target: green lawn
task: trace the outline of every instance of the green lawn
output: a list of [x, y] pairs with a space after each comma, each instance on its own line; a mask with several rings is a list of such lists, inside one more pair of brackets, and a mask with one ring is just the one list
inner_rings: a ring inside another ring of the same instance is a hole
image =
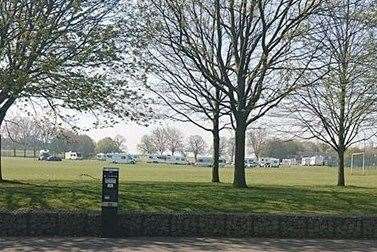
[[[222, 184], [209, 184], [211, 169], [198, 167], [142, 164], [135, 165], [120, 165], [120, 210], [124, 212], [129, 211], [164, 212], [246, 212], [297, 213], [356, 214], [377, 214], [377, 170], [368, 170], [366, 176], [357, 171], [351, 176], [347, 170], [347, 178], [348, 186], [344, 188], [335, 187], [337, 172], [335, 168], [319, 167], [305, 168], [301, 167], [270, 169], [247, 169], [248, 189], [236, 189], [231, 186], [233, 171], [231, 167], [221, 169]], [[100, 180], [102, 168], [108, 164], [98, 161], [79, 161], [45, 162], [30, 159], [14, 158], [4, 158], [3, 163], [3, 175], [9, 182], [0, 184], [0, 208], [11, 209], [32, 208], [86, 210], [99, 210], [101, 189]]]

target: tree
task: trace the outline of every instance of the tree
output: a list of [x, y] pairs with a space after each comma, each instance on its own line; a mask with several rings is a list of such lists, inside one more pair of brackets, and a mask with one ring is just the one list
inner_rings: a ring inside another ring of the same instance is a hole
[[97, 153], [114, 153], [121, 152], [121, 151], [117, 142], [111, 138], [109, 136], [98, 141], [95, 149]]
[[161, 155], [168, 149], [168, 140], [166, 128], [162, 127], [157, 127], [152, 131], [151, 138], [152, 144], [153, 144], [156, 151]]
[[277, 0], [237, 1], [216, 0], [212, 1], [192, 1], [177, 2], [166, 0], [149, 1], [156, 16], [156, 24], [160, 29], [161, 47], [167, 47], [171, 53], [177, 54], [177, 60], [170, 63], [183, 66], [194, 74], [199, 75], [211, 86], [225, 95], [224, 106], [230, 111], [235, 133], [236, 148], [235, 152], [234, 187], [246, 187], [244, 159], [245, 155], [245, 133], [247, 127], [279, 104], [281, 100], [301, 85], [300, 79], [305, 72], [312, 67], [310, 63], [316, 53], [312, 51], [306, 51], [306, 47], [300, 41], [306, 20], [318, 6], [321, 1], [310, 0], [282, 1]]
[[[332, 147], [337, 152], [339, 161], [337, 186], [346, 186], [344, 170], [345, 166], [344, 156], [347, 149], [362, 138], [358, 136], [361, 130], [371, 135], [375, 135], [374, 124], [376, 116], [377, 95], [375, 91], [377, 87], [374, 76], [376, 53], [376, 46], [373, 42], [376, 38], [376, 30], [371, 28], [359, 15], [368, 11], [371, 6], [370, 1], [358, 0], [341, 0], [337, 1], [326, 1], [320, 13], [312, 17], [312, 22], [316, 27], [315, 31], [308, 39], [314, 43], [320, 43], [321, 54], [326, 56], [319, 59], [328, 63], [327, 75], [314, 85], [306, 87], [294, 95], [287, 105], [289, 113], [296, 126], [291, 129], [297, 131], [304, 137], [317, 139]], [[322, 71], [317, 70], [316, 75], [322, 75]]]
[[181, 131], [176, 128], [172, 127], [165, 127], [165, 131], [167, 142], [167, 147], [173, 156], [177, 151], [182, 151], [183, 149], [183, 136]]
[[232, 164], [234, 162], [235, 148], [235, 138], [233, 137], [229, 137], [226, 142], [226, 152], [229, 158]]
[[153, 141], [152, 137], [148, 135], [144, 135], [141, 139], [141, 140], [137, 147], [140, 152], [145, 155], [148, 155], [155, 154], [157, 150], [156, 149], [154, 144]]
[[93, 139], [86, 135], [77, 135], [77, 139], [76, 143], [72, 147], [72, 151], [80, 153], [84, 158], [87, 158], [91, 156], [95, 153], [96, 146], [93, 140]]
[[123, 18], [121, 1], [111, 0], [19, 0], [1, 1], [0, 9], [0, 126], [3, 121], [9, 108], [16, 102], [31, 102], [40, 101], [44, 106], [48, 106], [59, 116], [63, 118], [67, 110], [85, 111], [94, 113], [97, 117], [106, 113], [106, 117], [114, 114], [134, 119], [144, 115], [146, 110], [139, 112], [136, 108], [144, 105], [144, 100], [122, 79], [129, 67], [127, 63], [127, 45], [119, 40], [124, 37], [118, 24]]
[[191, 135], [188, 139], [188, 143], [187, 150], [193, 154], [195, 162], [197, 162], [197, 157], [205, 152], [207, 148], [207, 145], [203, 138], [199, 135]]
[[127, 149], [126, 142], [126, 140], [124, 136], [120, 135], [116, 135], [114, 139], [115, 142], [117, 143], [118, 147], [120, 150]]
[[262, 128], [259, 127], [248, 131], [248, 146], [251, 147], [256, 157], [259, 158], [261, 157], [262, 152], [266, 147], [267, 139], [267, 133], [266, 129]]

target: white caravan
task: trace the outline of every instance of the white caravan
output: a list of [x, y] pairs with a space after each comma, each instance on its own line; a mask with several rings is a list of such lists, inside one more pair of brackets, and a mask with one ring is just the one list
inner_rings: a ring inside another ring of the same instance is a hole
[[303, 157], [301, 161], [301, 165], [304, 166], [309, 166], [310, 164], [311, 158], [309, 157]]
[[280, 164], [279, 159], [267, 157], [263, 157], [259, 159], [259, 166], [264, 167], [279, 167]]
[[188, 164], [188, 162], [186, 158], [182, 156], [170, 156], [170, 155], [166, 157], [166, 163], [173, 164]]
[[134, 158], [131, 155], [127, 154], [118, 153], [114, 153], [111, 158], [112, 163], [117, 164], [135, 164], [136, 162]]
[[[196, 162], [195, 165], [200, 166], [205, 166], [209, 167], [213, 165], [213, 158], [211, 157], [198, 157]], [[223, 158], [219, 158], [219, 165], [222, 166], [226, 164], [226, 160]]]
[[324, 164], [324, 157], [322, 156], [314, 156], [310, 158], [310, 166], [323, 166]]
[[82, 159], [82, 155], [80, 153], [69, 151], [71, 152], [66, 152], [65, 155], [65, 159], [72, 160], [80, 160]]
[[254, 167], [256, 167], [258, 164], [258, 162], [256, 158], [245, 158], [245, 167], [249, 168]]
[[295, 158], [291, 158], [293, 159], [283, 159], [281, 163], [282, 163], [282, 165], [290, 166], [295, 165], [297, 165], [297, 162]]
[[163, 155], [150, 155], [147, 162], [150, 163], [157, 163], [176, 164], [188, 164], [188, 162], [186, 158], [182, 156]]

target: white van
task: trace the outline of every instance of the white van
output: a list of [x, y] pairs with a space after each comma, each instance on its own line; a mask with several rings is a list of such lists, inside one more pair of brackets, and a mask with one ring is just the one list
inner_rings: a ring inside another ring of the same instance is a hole
[[310, 165], [311, 157], [303, 157], [301, 161], [301, 165], [304, 166], [309, 166]]
[[65, 159], [72, 160], [80, 160], [82, 159], [82, 155], [80, 153], [69, 151], [71, 152], [66, 152], [65, 155]]
[[136, 162], [134, 158], [131, 155], [119, 153], [115, 153], [117, 154], [113, 154], [111, 159], [112, 163], [117, 164], [135, 164]]
[[310, 158], [310, 162], [309, 165], [312, 166], [323, 166], [324, 164], [324, 157], [322, 156], [314, 156]]

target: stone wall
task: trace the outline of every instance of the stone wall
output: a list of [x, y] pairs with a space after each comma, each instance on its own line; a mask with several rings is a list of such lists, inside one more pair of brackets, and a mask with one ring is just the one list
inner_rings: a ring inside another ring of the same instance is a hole
[[[254, 214], [163, 214], [130, 213], [118, 215], [118, 237], [141, 236], [157, 236], [214, 237], [263, 237], [286, 238], [333, 238], [350, 239], [362, 238], [377, 239], [377, 216], [340, 217], [335, 216]], [[13, 212], [0, 212], [0, 236], [101, 236], [101, 216], [100, 212], [89, 213], [67, 212], [54, 212], [17, 211]]]

